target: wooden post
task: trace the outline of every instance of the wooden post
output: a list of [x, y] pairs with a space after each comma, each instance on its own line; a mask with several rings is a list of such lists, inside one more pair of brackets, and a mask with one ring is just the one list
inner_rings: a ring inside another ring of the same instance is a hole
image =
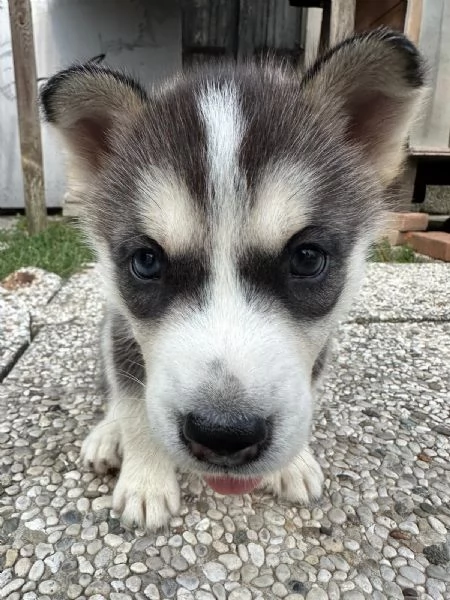
[[322, 20], [320, 32], [320, 37], [319, 41], [318, 54], [321, 55], [325, 53], [331, 45], [330, 42], [331, 15], [331, 0], [329, 2], [325, 2], [323, 7], [322, 14]]
[[421, 25], [423, 9], [423, 0], [408, 0], [405, 20], [404, 33], [410, 38], [413, 43], [418, 44], [419, 41]]
[[332, 0], [331, 5], [330, 36], [330, 45], [334, 45], [354, 33], [355, 21], [356, 0]]
[[9, 0], [9, 7], [12, 47], [16, 89], [21, 153], [21, 162], [23, 175], [25, 208], [29, 233], [33, 234], [44, 230], [47, 224], [42, 157], [41, 137], [37, 93], [37, 82], [31, 9], [30, 0]]
[[355, 16], [356, 0], [329, 0], [323, 4], [323, 15], [320, 39], [320, 49], [321, 53], [328, 48], [336, 44], [352, 34], [355, 26]]

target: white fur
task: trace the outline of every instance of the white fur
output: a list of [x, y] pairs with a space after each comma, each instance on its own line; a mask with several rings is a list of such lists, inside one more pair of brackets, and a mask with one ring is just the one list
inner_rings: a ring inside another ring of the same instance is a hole
[[[199, 100], [207, 134], [210, 193], [213, 197], [208, 237], [211, 248], [212, 270], [204, 306], [188, 313], [182, 303], [174, 306], [157, 327], [145, 327], [128, 314], [134, 334], [142, 349], [149, 384], [140, 397], [130, 397], [129, 392], [118, 387], [112, 364], [106, 364], [111, 388], [111, 396], [108, 414], [87, 439], [83, 448], [84, 461], [102, 472], [108, 465], [117, 467], [123, 451], [122, 469], [113, 497], [113, 505], [127, 525], [136, 524], [151, 530], [164, 525], [179, 508], [180, 494], [174, 467], [202, 472], [199, 463], [192, 458], [179, 438], [175, 414], [185, 414], [203, 408], [197, 392], [204, 386], [220, 386], [220, 381], [209, 381], [211, 364], [216, 363], [240, 382], [245, 396], [235, 406], [231, 398], [225, 410], [278, 417], [273, 439], [262, 460], [241, 469], [242, 476], [264, 475], [264, 485], [280, 497], [303, 503], [319, 495], [324, 476], [308, 447], [314, 400], [311, 378], [313, 364], [339, 319], [343, 316], [362, 278], [365, 251], [370, 240], [368, 235], [355, 246], [345, 288], [338, 303], [328, 315], [318, 321], [298, 324], [276, 303], [271, 307], [259, 298], [249, 301], [244, 294], [237, 271], [237, 256], [249, 243], [280, 250], [293, 234], [307, 225], [313, 200], [313, 176], [284, 162], [276, 166], [262, 178], [253, 209], [246, 214], [241, 196], [247, 191], [238, 164], [238, 151], [245, 127], [235, 92], [231, 87], [221, 91], [210, 89]], [[158, 241], [170, 255], [203, 244], [202, 224], [186, 189], [173, 173], [151, 170], [143, 175], [139, 185], [142, 201], [141, 221], [148, 235]], [[102, 256], [106, 279], [113, 297], [114, 278], [113, 267], [106, 250]], [[119, 299], [115, 304], [123, 314], [129, 312]], [[105, 357], [111, 356], [110, 348], [104, 348]]]
[[[262, 485], [280, 498], [303, 504], [319, 496], [323, 478], [320, 467], [311, 454], [308, 444], [314, 397], [308, 381], [313, 362], [325, 342], [331, 328], [347, 309], [349, 301], [361, 283], [367, 240], [362, 240], [355, 248], [350, 260], [353, 267], [349, 272], [347, 284], [340, 301], [332, 313], [314, 325], [293, 327], [289, 317], [278, 310], [269, 315], [246, 303], [231, 263], [217, 268], [206, 307], [187, 318], [182, 309], [175, 309], [163, 326], [150, 333], [136, 324], [135, 333], [143, 350], [148, 377], [152, 384], [147, 390], [146, 399], [131, 397], [115, 383], [112, 364], [105, 364], [112, 387], [108, 414], [89, 436], [83, 446], [84, 464], [92, 464], [97, 472], [105, 472], [106, 466], [117, 467], [124, 448], [125, 454], [120, 477], [113, 496], [113, 507], [122, 514], [122, 521], [129, 526], [136, 525], [152, 530], [164, 525], [178, 511], [180, 494], [175, 474], [175, 464], [184, 469], [198, 471], [198, 467], [179, 442], [176, 424], [170, 419], [171, 410], [186, 412], [197, 409], [195, 391], [206, 382], [208, 365], [214, 360], [219, 360], [227, 370], [238, 378], [248, 395], [249, 403], [235, 408], [253, 413], [256, 408], [268, 416], [275, 410], [282, 414], [272, 446], [256, 473], [249, 467], [247, 475], [266, 473]], [[106, 347], [105, 356], [111, 356]]]
[[[112, 355], [111, 320], [107, 321], [103, 351], [110, 394], [108, 414], [85, 441], [82, 452], [85, 463], [102, 473], [121, 464], [121, 473], [112, 499], [125, 524], [154, 529], [166, 524], [180, 506], [180, 491], [175, 471], [179, 467], [212, 474], [220, 471], [193, 458], [180, 438], [180, 424], [187, 412], [209, 409], [272, 419], [274, 424], [269, 446], [251, 464], [239, 468], [240, 477], [264, 477], [262, 485], [284, 499], [303, 503], [319, 495], [324, 477], [308, 446], [315, 391], [312, 370], [339, 320], [343, 318], [362, 280], [365, 256], [381, 208], [382, 190], [398, 174], [405, 138], [421, 93], [422, 67], [405, 44], [388, 32], [378, 31], [338, 46], [299, 87], [296, 77], [282, 69], [237, 68], [236, 76], [177, 76], [149, 98], [126, 79], [98, 67], [73, 68], [49, 82], [42, 98], [46, 117], [63, 133], [72, 156], [71, 176], [73, 193], [83, 201], [86, 230], [97, 248], [109, 307], [126, 319], [145, 361], [145, 383], [129, 385], [125, 374], [116, 371]], [[244, 256], [261, 257], [264, 250], [288, 260], [286, 246], [291, 237], [312, 223], [327, 201], [336, 203], [326, 212], [334, 238], [351, 230], [349, 223], [361, 223], [342, 276], [343, 290], [331, 311], [321, 318], [300, 321], [292, 316], [276, 293], [259, 289], [251, 296], [239, 272]], [[146, 301], [144, 284], [128, 307], [126, 285], [118, 286], [117, 277], [131, 277], [125, 256], [115, 266], [110, 247], [125, 241], [111, 232], [118, 214], [124, 220], [138, 206], [137, 223], [130, 225], [129, 235], [149, 236], [161, 245], [168, 258], [168, 275], [174, 258], [183, 253], [185, 269], [203, 259], [207, 282], [200, 303], [178, 293], [157, 319], [137, 319], [129, 312]], [[206, 137], [206, 198], [191, 198], [188, 183], [200, 181], [203, 161], [189, 163], [188, 148], [173, 143], [161, 148], [161, 157], [138, 132], [147, 127], [158, 137], [180, 133], [184, 144], [196, 132], [183, 129], [197, 126], [197, 119], [191, 120], [192, 100], [203, 123], [198, 134]], [[246, 123], [239, 91], [250, 85], [253, 93], [260, 82], [267, 81], [268, 90], [255, 99], [257, 114], [271, 119], [279, 107], [278, 119], [266, 123], [268, 134], [281, 133], [273, 128], [288, 128], [293, 135], [288, 144], [269, 134], [266, 147], [260, 121], [255, 124], [251, 110]], [[258, 154], [249, 174], [240, 171], [241, 161], [253, 147]], [[265, 148], [254, 148], [247, 136], [252, 130]], [[122, 353], [133, 347], [134, 341], [125, 335]], [[161, 122], [161, 115], [171, 115], [172, 123]], [[189, 169], [177, 171], [180, 159]], [[127, 170], [140, 164], [141, 172]], [[112, 194], [116, 211], [108, 202]], [[192, 180], [183, 182], [183, 171]], [[250, 174], [251, 190], [246, 189]]]
[[[200, 388], [208, 382], [208, 370], [213, 362], [221, 363], [225, 371], [239, 379], [248, 399], [248, 406], [227, 406], [229, 410], [261, 411], [267, 418], [282, 406], [277, 435], [268, 458], [260, 468], [267, 470], [281, 467], [308, 438], [312, 407], [308, 384], [312, 355], [292, 328], [287, 316], [274, 311], [271, 320], [257, 306], [246, 301], [238, 279], [236, 257], [246, 234], [242, 231], [245, 221], [241, 194], [245, 193], [244, 179], [238, 167], [238, 151], [245, 127], [235, 90], [232, 86], [222, 89], [208, 88], [199, 99], [200, 112], [205, 122], [213, 212], [211, 216], [212, 274], [205, 308], [186, 315], [182, 308], [174, 310], [161, 328], [149, 335], [136, 325], [135, 332], [143, 350], [149, 379], [152, 383], [147, 393], [148, 412], [153, 434], [184, 467], [196, 468], [178, 438], [177, 425], [170, 416], [174, 411], [184, 413], [197, 409], [195, 399]], [[267, 390], [275, 387], [270, 395]]]
[[[180, 504], [180, 492], [173, 464], [166, 456], [162, 447], [153, 442], [146, 424], [147, 419], [143, 402], [136, 402], [136, 399], [123, 398], [121, 405], [116, 405], [114, 412], [110, 411], [103, 421], [98, 424], [85, 441], [82, 451], [85, 466], [93, 466], [97, 472], [105, 472], [108, 468], [117, 468], [121, 464], [120, 476], [114, 490], [112, 506], [115, 511], [121, 514], [122, 521], [128, 527], [139, 527], [154, 530], [166, 525], [169, 519], [178, 512]], [[117, 464], [117, 453], [112, 449], [121, 442], [123, 446], [123, 459]], [[100, 470], [96, 460], [101, 457]]]
[[[207, 140], [209, 172], [215, 187], [215, 204], [218, 209], [228, 206], [238, 205], [233, 195], [229, 195], [235, 192], [239, 172], [237, 166], [239, 148], [245, 126], [239, 104], [237, 91], [231, 83], [220, 89], [210, 86], [205, 89], [199, 99], [199, 111], [204, 121], [205, 125]], [[224, 206], [223, 202], [224, 199], [228, 200]]]
[[[265, 472], [279, 468], [291, 459], [308, 438], [312, 409], [311, 391], [309, 385], [312, 355], [299, 334], [290, 326], [289, 319], [275, 313], [264, 314], [246, 303], [236, 283], [217, 280], [207, 307], [188, 318], [182, 313], [173, 313], [165, 326], [149, 339], [140, 338], [144, 356], [152, 353], [152, 358], [147, 365], [148, 376], [152, 384], [147, 393], [148, 410], [153, 433], [184, 468], [197, 468], [178, 440], [176, 425], [171, 419], [172, 410], [184, 413], [201, 409], [197, 391], [208, 384], [210, 366], [213, 361], [220, 363], [227, 372], [239, 380], [247, 399], [234, 406], [231, 399], [226, 408], [231, 411], [263, 414], [267, 418], [276, 412], [278, 416], [276, 434], [264, 462], [258, 467]], [[152, 352], [152, 347], [157, 348], [157, 352]], [[248, 473], [253, 472], [250, 465]]]
[[[174, 467], [200, 471], [198, 462], [191, 458], [178, 436], [178, 424], [173, 418], [174, 412], [183, 414], [201, 409], [197, 391], [206, 385], [220, 385], [220, 381], [209, 382], [211, 364], [215, 362], [240, 382], [246, 398], [235, 405], [228, 403], [227, 410], [262, 414], [265, 418], [277, 414], [277, 422], [271, 446], [258, 464], [242, 468], [242, 476], [266, 475], [264, 484], [280, 497], [303, 503], [320, 494], [323, 476], [308, 447], [313, 406], [313, 392], [310, 381], [313, 364], [360, 279], [359, 269], [349, 277], [348, 290], [333, 312], [314, 324], [294, 325], [290, 316], [276, 303], [272, 308], [258, 298], [249, 302], [241, 286], [237, 270], [237, 255], [250, 243], [280, 249], [294, 233], [308, 224], [314, 182], [312, 176], [283, 162], [263, 177], [253, 210], [245, 214], [241, 195], [246, 193], [244, 179], [238, 168], [238, 151], [245, 127], [234, 89], [208, 89], [199, 101], [208, 141], [208, 159], [212, 206], [209, 239], [212, 244], [212, 271], [204, 307], [187, 313], [182, 305], [175, 305], [159, 327], [149, 329], [128, 315], [143, 353], [149, 385], [142, 393], [145, 398], [132, 398], [115, 383], [113, 365], [106, 365], [112, 383], [110, 408], [104, 422], [95, 429], [84, 445], [85, 460], [101, 468], [105, 462], [117, 466], [119, 447], [124, 449], [122, 470], [112, 503], [127, 524], [135, 523], [153, 529], [164, 524], [179, 506], [179, 490]], [[198, 215], [186, 190], [173, 174], [152, 170], [142, 177], [139, 188], [142, 195], [142, 222], [148, 234], [162, 244], [168, 253], [195, 247], [202, 238]], [[354, 258], [357, 264], [363, 249], [357, 247]], [[113, 283], [112, 271], [107, 279]], [[119, 302], [122, 312], [127, 309]]]

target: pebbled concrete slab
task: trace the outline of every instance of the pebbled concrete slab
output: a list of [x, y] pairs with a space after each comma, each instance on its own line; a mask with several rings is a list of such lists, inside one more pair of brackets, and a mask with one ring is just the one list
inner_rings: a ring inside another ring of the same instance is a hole
[[60, 277], [52, 273], [48, 273], [38, 268], [31, 267], [20, 270], [0, 283], [0, 381], [7, 373], [21, 354], [29, 344], [38, 326], [39, 316], [53, 296], [58, 292], [62, 285], [62, 281]]
[[450, 265], [436, 262], [428, 263], [373, 263], [368, 266], [366, 277], [359, 297], [351, 313], [350, 320], [365, 321], [450, 321], [450, 305], [448, 291], [450, 284]]
[[[124, 530], [110, 507], [114, 479], [110, 476], [100, 478], [79, 467], [79, 448], [89, 428], [101, 417], [104, 400], [98, 381], [98, 324], [102, 315], [96, 272], [90, 271], [73, 278], [61, 289], [40, 318], [40, 328], [29, 347], [2, 383], [0, 396], [0, 597], [15, 600], [88, 599], [137, 600], [174, 598], [187, 600], [316, 599], [404, 599], [445, 600], [450, 597], [449, 531], [450, 527], [450, 427], [448, 394], [450, 379], [450, 321], [448, 313], [448, 267], [444, 265], [372, 265], [361, 299], [350, 321], [341, 326], [335, 343], [334, 358], [317, 410], [313, 446], [326, 478], [323, 498], [313, 506], [303, 507], [280, 503], [262, 492], [240, 497], [222, 497], [205, 488], [200, 480], [182, 478], [183, 500], [181, 514], [172, 520], [168, 529], [156, 534]], [[414, 295], [419, 288], [425, 295], [418, 309]]]

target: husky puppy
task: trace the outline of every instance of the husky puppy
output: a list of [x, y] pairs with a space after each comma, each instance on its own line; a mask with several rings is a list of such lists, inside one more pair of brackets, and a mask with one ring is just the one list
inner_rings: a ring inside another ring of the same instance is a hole
[[377, 235], [387, 187], [398, 174], [404, 157], [405, 141], [424, 88], [424, 66], [418, 51], [403, 35], [384, 29], [351, 37], [324, 54], [301, 78], [294, 70], [272, 64], [218, 65], [179, 75], [149, 94], [131, 77], [91, 63], [74, 66], [51, 77], [40, 95], [46, 120], [62, 134], [70, 157], [71, 193], [77, 195], [84, 211], [84, 227], [97, 253], [105, 288], [107, 308], [102, 337], [102, 350], [109, 391], [107, 415], [83, 443], [82, 454], [86, 465], [100, 472], [121, 467], [112, 502], [125, 524], [154, 529], [166, 524], [181, 506], [176, 469], [197, 473], [219, 494], [244, 493], [262, 485], [281, 498], [300, 504], [320, 495], [324, 476], [308, 445], [316, 387], [324, 368], [331, 335], [345, 314], [363, 278], [366, 251]]

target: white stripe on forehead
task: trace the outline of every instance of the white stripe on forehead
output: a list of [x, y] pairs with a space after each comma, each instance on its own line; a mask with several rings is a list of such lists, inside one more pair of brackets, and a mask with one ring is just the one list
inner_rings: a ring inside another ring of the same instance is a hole
[[[207, 163], [209, 186], [210, 225], [213, 231], [214, 246], [222, 256], [228, 255], [239, 232], [239, 224], [242, 220], [238, 208], [244, 205], [243, 199], [237, 197], [237, 188], [244, 189], [239, 172], [239, 149], [243, 134], [243, 121], [236, 88], [229, 83], [219, 87], [211, 84], [201, 91], [198, 100], [198, 111], [204, 123], [206, 133]], [[157, 241], [171, 255], [204, 246], [207, 229], [199, 213], [199, 209], [179, 174], [168, 168], [164, 169], [149, 165], [138, 181], [138, 191], [140, 202], [140, 220], [146, 234]]]
[[199, 98], [199, 111], [205, 124], [209, 175], [211, 180], [210, 197], [212, 212], [213, 229], [216, 239], [216, 247], [220, 246], [222, 258], [233, 255], [233, 243], [244, 248], [246, 244], [255, 245], [267, 249], [279, 251], [293, 234], [305, 227], [311, 214], [311, 193], [314, 187], [314, 175], [303, 165], [273, 157], [269, 165], [262, 165], [263, 171], [254, 178], [259, 183], [254, 192], [254, 202], [251, 210], [246, 183], [246, 179], [240, 169], [239, 154], [246, 124], [239, 100], [238, 91], [232, 82], [220, 87], [211, 84], [203, 90]]
[[219, 87], [210, 84], [201, 93], [199, 99], [199, 111], [205, 124], [209, 173], [214, 190], [216, 200], [221, 204], [231, 204], [234, 197], [239, 176], [238, 154], [243, 134], [244, 126], [242, 113], [236, 88], [231, 82]]
[[245, 189], [239, 169], [239, 150], [242, 139], [244, 127], [243, 119], [236, 88], [231, 82], [219, 87], [210, 85], [199, 96], [199, 111], [204, 121], [206, 134], [207, 158], [210, 184], [209, 189], [211, 212], [210, 228], [212, 247], [212, 275], [209, 290], [210, 294], [208, 312], [209, 318], [217, 321], [219, 327], [226, 327], [228, 320], [233, 313], [236, 303], [240, 303], [242, 293], [239, 287], [235, 259], [243, 218], [242, 210], [245, 204], [244, 199], [238, 196], [238, 188], [242, 194]]

